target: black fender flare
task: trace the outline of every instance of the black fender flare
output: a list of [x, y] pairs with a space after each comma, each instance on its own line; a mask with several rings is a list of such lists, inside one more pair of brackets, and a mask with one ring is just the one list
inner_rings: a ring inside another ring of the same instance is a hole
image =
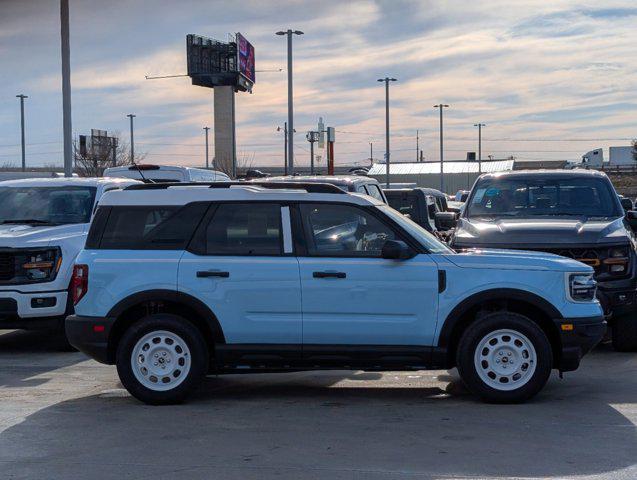
[[173, 290], [163, 289], [154, 289], [134, 293], [115, 304], [108, 313], [106, 317], [116, 319], [130, 308], [141, 303], [152, 301], [167, 301], [177, 303], [185, 304], [205, 320], [211, 332], [216, 343], [225, 343], [225, 337], [222, 329], [217, 317], [211, 309], [202, 301], [191, 295]]
[[453, 332], [465, 313], [481, 303], [492, 300], [512, 300], [525, 302], [544, 312], [551, 319], [559, 319], [564, 318], [557, 308], [548, 301], [536, 294], [526, 291], [515, 289], [501, 289], [501, 288], [478, 292], [461, 301], [449, 314], [446, 318], [442, 326], [438, 341], [438, 347], [445, 347], [449, 345], [449, 341]]

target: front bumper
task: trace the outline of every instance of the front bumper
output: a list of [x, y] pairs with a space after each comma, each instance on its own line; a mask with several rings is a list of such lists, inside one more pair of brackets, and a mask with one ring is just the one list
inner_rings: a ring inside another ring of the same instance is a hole
[[39, 329], [52, 328], [61, 325], [68, 312], [68, 290], [55, 291], [27, 292], [16, 290], [0, 290], [0, 329]]
[[71, 315], [66, 318], [65, 325], [65, 330], [68, 341], [73, 346], [90, 357], [101, 363], [110, 364], [114, 364], [114, 359], [109, 350], [109, 344], [108, 340], [114, 320], [113, 318], [81, 316], [77, 315]]
[[572, 371], [578, 368], [582, 357], [598, 344], [604, 336], [606, 331], [606, 322], [603, 316], [596, 317], [572, 318], [554, 320], [560, 335], [561, 347], [561, 351], [557, 359], [557, 363], [556, 367], [561, 371]]

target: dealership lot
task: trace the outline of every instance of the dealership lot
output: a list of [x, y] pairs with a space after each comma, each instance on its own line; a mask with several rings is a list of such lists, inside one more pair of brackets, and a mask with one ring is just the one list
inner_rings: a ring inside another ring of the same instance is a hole
[[0, 463], [4, 478], [101, 478], [210, 478], [255, 479], [270, 478], [383, 479], [528, 477], [629, 478], [637, 477], [637, 359], [634, 355], [617, 353], [604, 345], [585, 358], [579, 371], [567, 374], [562, 382], [554, 373], [546, 389], [535, 400], [523, 405], [484, 405], [466, 394], [453, 372], [305, 372], [284, 374], [236, 375], [207, 379], [195, 397], [184, 406], [148, 407], [133, 399], [120, 385], [114, 368], [99, 364], [76, 352], [63, 352], [61, 340], [41, 332], [0, 331]]

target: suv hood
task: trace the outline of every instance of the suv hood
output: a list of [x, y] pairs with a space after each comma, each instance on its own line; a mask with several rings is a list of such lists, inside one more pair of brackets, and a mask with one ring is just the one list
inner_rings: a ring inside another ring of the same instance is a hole
[[74, 237], [82, 236], [87, 232], [88, 224], [76, 224], [52, 226], [35, 226], [24, 224], [7, 224], [5, 225], [0, 225], [0, 248], [6, 247], [17, 248], [55, 245], [61, 241]]
[[583, 220], [579, 218], [566, 218], [500, 219], [491, 221], [487, 220], [462, 218], [459, 220], [455, 234], [454, 245], [458, 247], [487, 247], [542, 248], [579, 245], [596, 245], [628, 243], [629, 239], [622, 217], [611, 220]]
[[457, 266], [463, 268], [497, 269], [502, 270], [536, 270], [572, 272], [593, 272], [593, 268], [575, 260], [553, 254], [533, 251], [513, 250], [481, 249], [472, 249], [461, 253], [444, 256], [451, 262]]

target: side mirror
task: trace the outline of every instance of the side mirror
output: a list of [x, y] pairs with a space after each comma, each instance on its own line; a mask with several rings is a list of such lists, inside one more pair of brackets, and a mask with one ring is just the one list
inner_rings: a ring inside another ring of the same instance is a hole
[[441, 231], [451, 230], [456, 227], [457, 221], [457, 213], [453, 212], [437, 212], [435, 215], [435, 224], [437, 229]]
[[411, 258], [414, 256], [413, 252], [409, 246], [405, 242], [401, 241], [393, 240], [387, 240], [383, 245], [381, 253], [381, 257], [385, 259], [402, 260]]
[[623, 197], [625, 198], [620, 198], [620, 201], [623, 208], [626, 212], [631, 211], [633, 210], [634, 206], [632, 200], [629, 198], [627, 198]]
[[626, 212], [625, 217], [626, 221], [630, 227], [634, 230], [637, 230], [637, 211], [633, 210], [630, 210]]

